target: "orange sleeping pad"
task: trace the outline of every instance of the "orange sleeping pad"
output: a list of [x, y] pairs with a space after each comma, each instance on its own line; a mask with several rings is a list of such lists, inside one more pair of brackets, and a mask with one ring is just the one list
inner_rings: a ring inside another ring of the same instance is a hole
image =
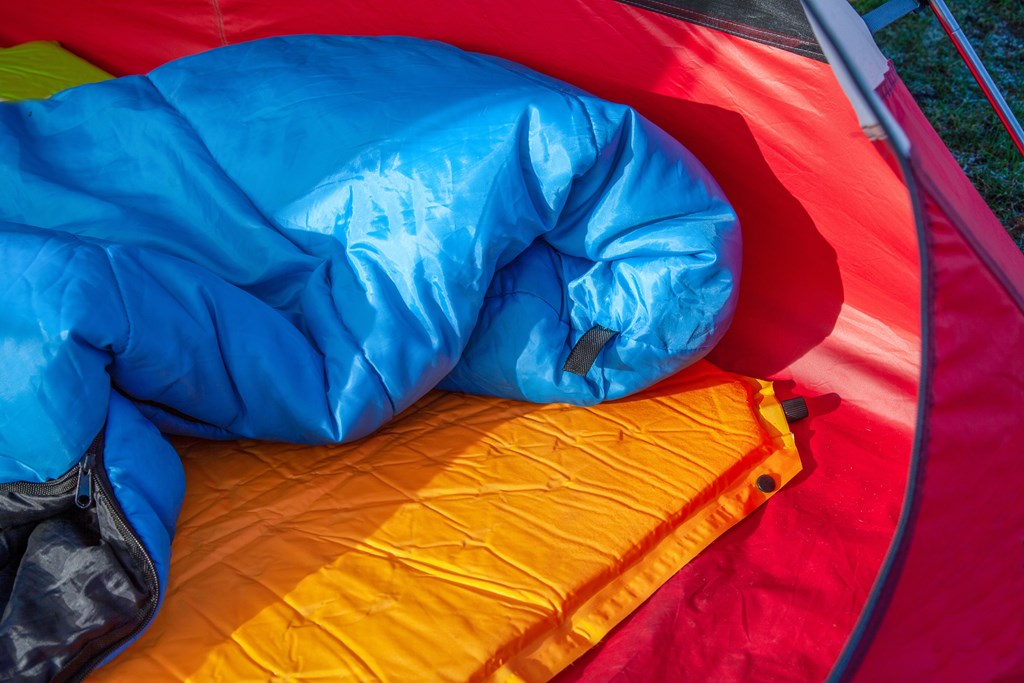
[[728, 373], [702, 362], [639, 396], [590, 408], [533, 404], [433, 392], [374, 436], [352, 444], [328, 447], [300, 447], [270, 443], [179, 441], [189, 485], [175, 543], [165, 605], [148, 633], [95, 676], [100, 681], [433, 680], [546, 681], [590, 647], [690, 559], [769, 497], [754, 482], [769, 474], [778, 488], [800, 470], [800, 461], [780, 405], [769, 384]]

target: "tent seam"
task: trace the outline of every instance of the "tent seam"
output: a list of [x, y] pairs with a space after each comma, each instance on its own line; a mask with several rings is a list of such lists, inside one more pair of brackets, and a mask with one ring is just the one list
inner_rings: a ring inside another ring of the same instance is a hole
[[[710, 29], [724, 32], [731, 35], [780, 48], [784, 50], [793, 52], [809, 58], [820, 60], [824, 58], [823, 52], [799, 46], [799, 44], [811, 44], [799, 37], [767, 32], [748, 25], [708, 16], [691, 10], [685, 10], [654, 0], [616, 0], [622, 3], [646, 10], [655, 12]], [[783, 42], [778, 40], [774, 40], [767, 36], [773, 36], [789, 38], [797, 44]], [[723, 24], [732, 24], [739, 28], [734, 28]], [[765, 35], [757, 35], [758, 31]]]
[[218, 32], [218, 36], [222, 46], [226, 46], [229, 44], [226, 37], [226, 33], [224, 23], [223, 13], [218, 0], [210, 0], [211, 6], [213, 10], [216, 25]]
[[813, 42], [799, 37], [777, 32], [721, 17], [714, 16], [691, 8], [677, 7], [661, 0], [635, 0], [637, 1], [665, 7], [667, 11], [674, 11], [680, 14], [691, 14], [697, 17], [701, 17], [712, 23], [720, 23], [728, 26], [737, 27], [733, 30], [746, 30], [754, 34], [761, 34], [782, 39], [789, 39], [796, 42], [812, 46]]

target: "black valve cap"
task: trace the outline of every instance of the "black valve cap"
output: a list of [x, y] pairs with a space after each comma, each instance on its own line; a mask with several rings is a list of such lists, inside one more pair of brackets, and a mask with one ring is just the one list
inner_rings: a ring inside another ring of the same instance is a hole
[[796, 398], [788, 399], [781, 401], [781, 403], [787, 422], [791, 424], [797, 421], [807, 418], [809, 414], [806, 402], [801, 396]]

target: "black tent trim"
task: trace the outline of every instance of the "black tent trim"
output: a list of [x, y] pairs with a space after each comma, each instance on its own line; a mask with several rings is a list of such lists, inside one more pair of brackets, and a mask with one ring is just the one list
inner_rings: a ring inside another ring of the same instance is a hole
[[617, 1], [765, 44], [821, 61], [826, 61], [824, 53], [819, 45], [801, 4], [800, 0], [748, 0], [742, 3], [726, 0], [617, 0]]

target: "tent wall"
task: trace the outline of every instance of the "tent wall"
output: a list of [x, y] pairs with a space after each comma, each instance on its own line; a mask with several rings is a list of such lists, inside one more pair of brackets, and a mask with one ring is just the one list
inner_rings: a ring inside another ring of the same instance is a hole
[[[690, 147], [716, 176], [740, 214], [744, 229], [744, 278], [737, 322], [712, 359], [731, 370], [779, 379], [809, 398], [814, 419], [796, 426], [806, 471], [794, 485], [684, 569], [602, 646], [564, 674], [566, 678], [609, 679], [623, 671], [638, 680], [712, 679], [735, 680], [822, 679], [831, 668], [864, 605], [897, 524], [915, 432], [921, 335], [918, 243], [907, 193], [894, 166], [863, 134], [827, 63], [620, 3], [528, 0], [513, 4], [454, 0], [441, 4], [395, 0], [379, 3], [251, 0], [51, 1], [45, 5], [19, 0], [6, 7], [0, 43], [52, 38], [114, 73], [143, 72], [169, 59], [225, 44], [286, 33], [401, 34], [437, 39], [519, 61], [604, 96], [631, 104]], [[961, 264], [934, 282], [954, 288], [934, 303], [933, 316], [965, 310], [958, 283], [979, 278], [976, 295], [1001, 296], [958, 231], [937, 229], [930, 243], [936, 250], [931, 269], [942, 271], [948, 258]], [[948, 374], [935, 373], [932, 411], [958, 421], [956, 387], [975, 389], [986, 384], [969, 354], [978, 344], [958, 337], [959, 321], [934, 337]], [[952, 476], [974, 452], [954, 421], [929, 431], [930, 458], [947, 459], [946, 472]], [[993, 220], [960, 173], [945, 165], [957, 192], [943, 200], [989, 225]], [[988, 429], [1006, 429], [1005, 418], [987, 418], [974, 437], [1000, 453], [1011, 447]], [[867, 681], [892, 654], [882, 649], [857, 656]], [[988, 310], [975, 307], [973, 339], [986, 320], [1013, 315], [1005, 304]], [[913, 578], [935, 556], [909, 554], [904, 569]], [[995, 389], [1002, 399], [1019, 387], [1010, 374]], [[922, 595], [895, 593], [891, 605], [897, 609]], [[938, 493], [919, 514], [950, 502]], [[882, 628], [901, 629], [906, 622], [878, 620]], [[911, 117], [920, 115], [911, 101], [902, 102]], [[947, 510], [964, 514], [963, 497]], [[861, 642], [867, 649], [877, 623]], [[990, 224], [983, 240], [996, 240]]]
[[1018, 466], [1024, 434], [1024, 269], [1024, 258], [974, 189], [899, 80], [892, 73], [879, 92], [912, 143], [911, 167], [926, 210], [925, 233], [929, 285], [924, 304], [931, 331], [927, 341], [928, 367], [922, 403], [923, 414], [912, 484], [895, 543], [859, 626], [834, 672], [836, 677], [861, 681], [952, 680], [1002, 681], [1024, 679], [1024, 583], [1022, 537], [1024, 510], [1015, 492], [1024, 487], [1024, 471]]

